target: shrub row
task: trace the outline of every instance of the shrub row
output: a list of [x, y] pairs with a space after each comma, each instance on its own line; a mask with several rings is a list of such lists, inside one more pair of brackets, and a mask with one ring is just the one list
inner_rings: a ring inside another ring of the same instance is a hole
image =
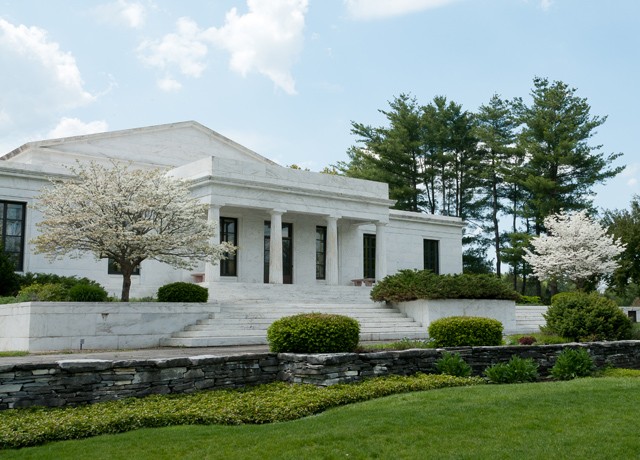
[[497, 346], [502, 344], [502, 336], [503, 326], [500, 321], [490, 318], [458, 316], [452, 316], [438, 319], [430, 323], [428, 328], [429, 336], [436, 347], [479, 346]]
[[376, 301], [397, 302], [421, 299], [491, 299], [518, 300], [520, 295], [504, 282], [493, 275], [479, 274], [438, 275], [428, 270], [401, 270], [396, 274], [388, 276], [374, 286], [371, 293], [372, 300]]
[[481, 378], [462, 378], [444, 375], [417, 374], [412, 376], [392, 376], [375, 378], [354, 384], [344, 384], [321, 388], [310, 385], [290, 385], [283, 383], [275, 383], [242, 390], [227, 390], [205, 391], [189, 395], [171, 396], [156, 395], [141, 399], [130, 399], [70, 408], [53, 409], [37, 408], [10, 410], [4, 411], [0, 420], [0, 448], [15, 448], [37, 445], [52, 441], [84, 438], [97, 435], [119, 433], [146, 427], [159, 427], [192, 424], [260, 424], [293, 420], [319, 413], [333, 407], [400, 393], [473, 385], [484, 383]]

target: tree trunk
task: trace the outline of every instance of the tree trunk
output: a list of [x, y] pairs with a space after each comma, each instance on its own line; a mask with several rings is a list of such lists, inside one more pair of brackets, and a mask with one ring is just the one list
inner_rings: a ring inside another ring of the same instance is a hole
[[131, 276], [133, 270], [129, 269], [124, 269], [124, 266], [122, 270], [123, 276], [123, 280], [121, 296], [121, 302], [128, 302], [129, 298], [131, 283]]

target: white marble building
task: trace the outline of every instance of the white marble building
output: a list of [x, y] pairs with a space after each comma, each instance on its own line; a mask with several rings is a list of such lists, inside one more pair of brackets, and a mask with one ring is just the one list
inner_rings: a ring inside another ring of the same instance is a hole
[[194, 271], [178, 270], [154, 261], [144, 261], [132, 283], [132, 297], [153, 295], [160, 285], [179, 280], [205, 283], [256, 283], [316, 285], [352, 285], [354, 280], [378, 279], [404, 268], [430, 268], [442, 273], [457, 273], [462, 271], [462, 224], [461, 219], [392, 210], [387, 184], [285, 168], [195, 122], [178, 123], [28, 143], [0, 157], [0, 231], [7, 251], [15, 257], [20, 271], [83, 276], [96, 280], [114, 295], [121, 291], [121, 276], [110, 272], [108, 260], [95, 260], [93, 256], [50, 262], [42, 255], [34, 254], [30, 240], [37, 234], [35, 224], [41, 217], [32, 206], [40, 190], [47, 185], [50, 177], [68, 177], [66, 166], [85, 161], [127, 160], [140, 168], [166, 168], [169, 174], [189, 181], [193, 194], [209, 206], [209, 218], [220, 225], [217, 239], [234, 242], [238, 248], [235, 258], [213, 266], [203, 264]]

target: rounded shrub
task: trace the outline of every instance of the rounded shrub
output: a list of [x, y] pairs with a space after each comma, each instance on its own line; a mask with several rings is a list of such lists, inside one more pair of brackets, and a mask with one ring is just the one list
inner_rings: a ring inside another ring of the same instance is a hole
[[68, 290], [68, 294], [69, 300], [76, 302], [105, 302], [108, 298], [108, 294], [106, 290], [99, 285], [78, 283]]
[[360, 326], [357, 320], [346, 316], [340, 315], [316, 313], [310, 313], [284, 317], [271, 324], [267, 332], [267, 338], [271, 352], [316, 353], [328, 353], [351, 352], [356, 349], [359, 341]]
[[562, 380], [570, 380], [579, 377], [585, 377], [591, 375], [594, 369], [594, 365], [593, 360], [587, 351], [583, 349], [574, 349], [566, 348], [558, 356], [555, 363], [550, 372], [555, 379]]
[[554, 295], [550, 306], [545, 314], [546, 324], [543, 329], [545, 332], [559, 335], [577, 341], [622, 340], [630, 337], [632, 325], [629, 319], [616, 304], [613, 300], [605, 298], [596, 292], [589, 293], [579, 292], [567, 292]]
[[159, 287], [157, 294], [158, 302], [198, 302], [203, 303], [208, 301], [208, 289], [192, 283], [182, 282], [175, 282]]
[[427, 330], [436, 347], [477, 346], [496, 346], [502, 344], [502, 336], [503, 326], [500, 321], [491, 318], [464, 316], [451, 316], [432, 321]]

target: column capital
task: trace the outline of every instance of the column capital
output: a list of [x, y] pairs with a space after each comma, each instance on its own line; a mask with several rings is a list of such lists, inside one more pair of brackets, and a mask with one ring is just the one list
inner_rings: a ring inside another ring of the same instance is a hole
[[274, 215], [282, 215], [288, 211], [281, 209], [271, 209], [270, 211], [269, 209], [269, 214], [273, 216]]

